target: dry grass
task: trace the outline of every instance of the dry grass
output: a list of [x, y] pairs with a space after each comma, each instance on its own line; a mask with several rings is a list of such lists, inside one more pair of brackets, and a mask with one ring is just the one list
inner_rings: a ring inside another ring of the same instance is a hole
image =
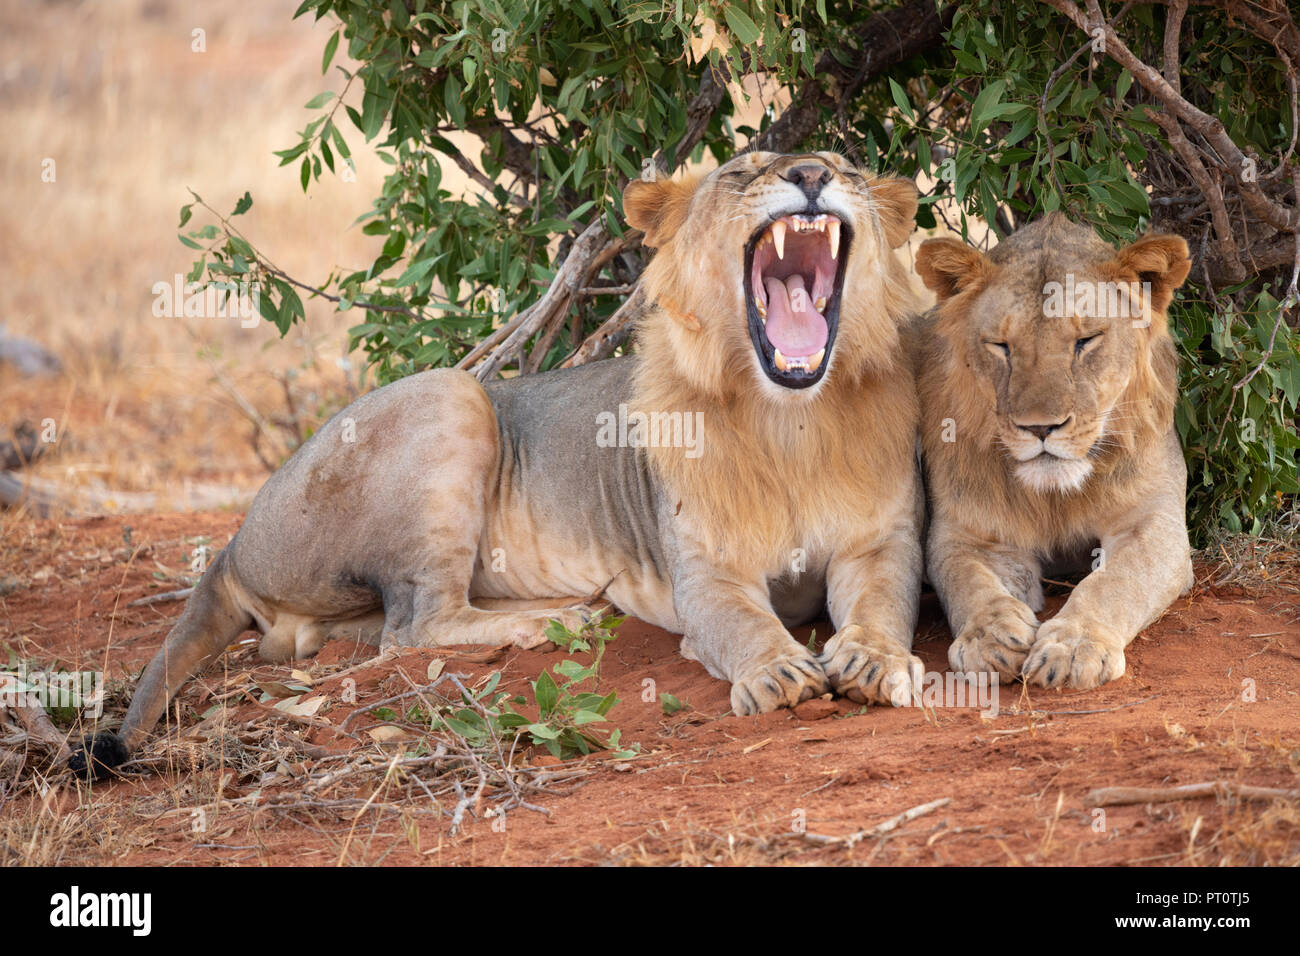
[[[266, 415], [298, 420], [304, 430], [337, 408], [351, 391], [340, 362], [351, 317], [308, 301], [308, 325], [282, 341], [267, 322], [245, 330], [236, 320], [155, 318], [152, 285], [189, 270], [191, 255], [176, 239], [178, 212], [192, 188], [219, 208], [229, 207], [248, 188], [256, 203], [243, 222], [250, 236], [291, 273], [315, 280], [336, 267], [358, 268], [376, 255], [375, 240], [349, 226], [377, 193], [385, 168], [354, 134], [357, 182], [326, 178], [303, 195], [294, 170], [279, 167], [271, 151], [289, 145], [311, 114], [301, 105], [335, 80], [320, 76], [319, 61], [329, 24], [290, 20], [294, 2], [221, 8], [197, 2], [46, 3], [29, 1], [6, 4], [0, 14], [0, 113], [8, 146], [0, 155], [0, 215], [6, 240], [0, 247], [0, 314], [10, 334], [38, 341], [62, 357], [65, 372], [53, 379], [24, 379], [0, 365], [0, 432], [22, 420], [58, 423], [58, 452], [32, 468], [33, 474], [63, 486], [150, 491], [157, 498], [125, 502], [130, 509], [244, 501], [266, 476], [266, 465], [252, 449], [250, 420], [238, 410], [235, 391]], [[278, 443], [264, 440], [264, 456], [273, 465], [293, 442]], [[286, 407], [284, 375], [293, 374], [294, 415]], [[191, 33], [204, 28], [206, 52], [191, 52]], [[55, 160], [56, 182], [40, 181], [44, 159]]]
[[[569, 792], [591, 773], [593, 765], [533, 766], [519, 743], [498, 739], [472, 743], [445, 727], [434, 732], [409, 715], [350, 725], [348, 708], [333, 706], [328, 720], [279, 709], [263, 688], [275, 687], [247, 647], [228, 653], [225, 673], [190, 683], [170, 710], [161, 733], [120, 768], [128, 775], [145, 773], [146, 789], [131, 796], [103, 794], [102, 786], [73, 780], [52, 758], [51, 749], [24, 733], [0, 707], [0, 754], [13, 755], [0, 772], [0, 864], [19, 865], [105, 863], [149, 848], [158, 837], [186, 833], [197, 843], [217, 847], [237, 833], [241, 840], [269, 827], [283, 836], [307, 827], [336, 849], [338, 864], [372, 863], [405, 843], [419, 851], [421, 823], [431, 823], [439, 837], [454, 838], [470, 820], [488, 820], [517, 810], [548, 814], [530, 800]], [[400, 711], [417, 704], [429, 713], [462, 707], [474, 694], [449, 672], [424, 685], [413, 685], [407, 704], [392, 704]], [[122, 680], [109, 690], [100, 730], [118, 726], [135, 681]], [[317, 688], [351, 668], [336, 665], [296, 676]], [[360, 696], [354, 709], [359, 716], [380, 701], [385, 691]], [[329, 747], [307, 740], [314, 729], [324, 731]], [[66, 729], [74, 742], [89, 728], [76, 723]], [[333, 687], [324, 695], [337, 706], [340, 688]]]
[[1266, 590], [1300, 594], [1300, 511], [1292, 510], [1270, 520], [1258, 535], [1239, 534], [1218, 530], [1199, 556], [1211, 570], [1198, 576], [1198, 583], [1219, 587], [1239, 588], [1248, 593]]

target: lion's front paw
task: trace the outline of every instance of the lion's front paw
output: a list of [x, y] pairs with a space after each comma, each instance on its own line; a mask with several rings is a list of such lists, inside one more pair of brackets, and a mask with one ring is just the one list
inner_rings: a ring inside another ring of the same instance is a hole
[[1068, 686], [1081, 689], [1094, 688], [1123, 675], [1126, 665], [1122, 642], [1108, 629], [1099, 625], [1083, 624], [1059, 617], [1041, 624], [1036, 643], [1024, 662], [1022, 673], [1025, 683], [1048, 687]]
[[971, 616], [949, 649], [949, 665], [957, 672], [985, 672], [998, 675], [1002, 683], [1010, 683], [1020, 675], [1022, 666], [1036, 640], [1040, 625], [1029, 606], [1011, 597], [1001, 597], [982, 607]]
[[731, 691], [731, 705], [737, 715], [748, 715], [770, 712], [782, 707], [792, 707], [803, 701], [826, 693], [829, 689], [828, 680], [816, 658], [808, 651], [793, 643], [788, 653], [784, 650], [770, 658], [756, 663], [745, 669], [733, 683]]
[[821, 662], [835, 692], [859, 703], [891, 704], [903, 707], [913, 702], [921, 687], [924, 675], [922, 661], [899, 643], [857, 625], [848, 625], [834, 635], [822, 651]]

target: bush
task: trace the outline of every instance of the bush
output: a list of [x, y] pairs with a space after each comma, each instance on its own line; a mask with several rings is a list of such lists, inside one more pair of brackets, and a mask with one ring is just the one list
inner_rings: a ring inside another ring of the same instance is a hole
[[[931, 228], [949, 200], [962, 236], [978, 221], [1000, 236], [1047, 210], [1061, 209], [1118, 243], [1152, 227], [1185, 235], [1194, 253], [1194, 273], [1170, 314], [1184, 361], [1184, 392], [1176, 417], [1190, 466], [1189, 514], [1198, 538], [1213, 527], [1256, 529], [1296, 491], [1296, 408], [1300, 361], [1292, 322], [1300, 305], [1294, 111], [1300, 32], [1282, 0], [1217, 0], [1182, 11], [1154, 4], [1110, 4], [1101, 23], [1070, 0], [1010, 4], [989, 0], [936, 8], [934, 1], [661, 3], [587, 0], [565, 3], [304, 0], [297, 13], [338, 21], [322, 55], [325, 73], [341, 48], [361, 66], [307, 104], [320, 113], [279, 156], [297, 168], [304, 190], [326, 171], [345, 175], [352, 162], [347, 138], [359, 132], [392, 168], [363, 228], [386, 241], [370, 267], [312, 284], [282, 273], [201, 199], [182, 210], [182, 227], [198, 203], [215, 219], [181, 239], [202, 252], [191, 279], [260, 281], [262, 313], [283, 332], [305, 316], [300, 292], [360, 313], [351, 337], [382, 383], [426, 367], [461, 364], [488, 378], [511, 363], [526, 373], [609, 353], [624, 342], [635, 302], [620, 306], [646, 263], [636, 235], [623, 230], [617, 198], [628, 179], [704, 156], [728, 159], [738, 139], [780, 151], [838, 148], [863, 166], [910, 175], [932, 184], [917, 221]], [[735, 82], [748, 79], [768, 106], [759, 129], [733, 127]], [[469, 174], [484, 192], [461, 200], [442, 186], [447, 161]], [[472, 132], [483, 149], [466, 156], [445, 134]], [[1150, 64], [1176, 80], [1166, 89], [1151, 79]], [[791, 94], [784, 111], [771, 106], [782, 87]], [[253, 199], [245, 193], [232, 215], [247, 213]], [[1178, 56], [1165, 63], [1168, 35]]]

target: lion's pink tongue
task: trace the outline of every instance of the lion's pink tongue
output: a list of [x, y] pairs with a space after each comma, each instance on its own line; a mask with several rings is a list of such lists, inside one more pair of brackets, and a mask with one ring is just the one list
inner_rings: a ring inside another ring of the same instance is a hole
[[828, 338], [827, 324], [823, 316], [813, 308], [811, 296], [806, 290], [802, 276], [794, 274], [784, 282], [774, 277], [764, 277], [764, 285], [768, 296], [765, 332], [770, 343], [787, 357], [809, 357], [825, 348]]

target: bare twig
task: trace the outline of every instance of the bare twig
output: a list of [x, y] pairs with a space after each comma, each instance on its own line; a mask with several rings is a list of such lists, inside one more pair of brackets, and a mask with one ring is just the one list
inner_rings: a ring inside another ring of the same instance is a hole
[[848, 848], [865, 839], [882, 836], [917, 818], [935, 811], [951, 803], [951, 798], [945, 797], [912, 808], [886, 820], [871, 828], [858, 831], [849, 835], [840, 837], [809, 833], [801, 834], [806, 841], [828, 845], [843, 845]]
[[168, 592], [162, 592], [137, 599], [128, 603], [126, 607], [144, 607], [186, 600], [195, 591], [193, 586]]
[[1085, 806], [1094, 807], [1167, 802], [1208, 797], [1228, 798], [1233, 797], [1246, 800], [1269, 799], [1300, 800], [1300, 789], [1288, 789], [1261, 787], [1222, 781], [1215, 781], [1167, 788], [1133, 787], [1111, 787], [1094, 789], [1086, 794], [1083, 801]]
[[1068, 716], [1087, 715], [1113, 712], [1131, 708], [1156, 699], [1162, 695], [1157, 694], [1151, 696], [1112, 707], [1106, 708], [1083, 710], [1055, 711], [1048, 711], [1033, 709], [1023, 711], [1017, 710], [1004, 710], [1004, 714], [1014, 716], [1027, 715], [1032, 717], [1039, 716]]

